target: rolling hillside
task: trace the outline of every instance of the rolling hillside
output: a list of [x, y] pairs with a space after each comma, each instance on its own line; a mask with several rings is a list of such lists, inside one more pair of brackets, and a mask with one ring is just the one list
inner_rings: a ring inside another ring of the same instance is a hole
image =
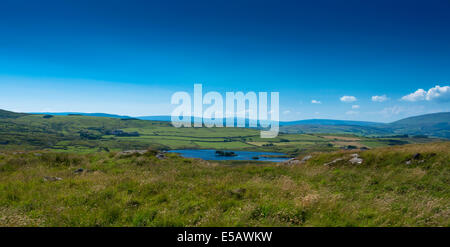
[[306, 119], [308, 120], [288, 121], [282, 121], [280, 122], [280, 126], [299, 125], [344, 125], [363, 126], [376, 126], [383, 125], [383, 123], [374, 122], [362, 121], [341, 120], [325, 119]]
[[391, 125], [416, 126], [428, 126], [444, 124], [445, 126], [449, 126], [450, 120], [450, 112], [442, 112], [440, 113], [435, 113], [416, 116], [407, 118], [393, 122]]
[[[364, 136], [380, 136], [403, 135], [423, 135], [444, 138], [450, 138], [450, 112], [443, 112], [410, 117], [390, 123], [383, 123], [363, 121], [338, 120], [328, 119], [312, 119], [293, 121], [279, 121], [281, 132], [293, 134], [294, 133], [315, 133], [348, 134], [354, 134]], [[100, 113], [77, 113], [73, 112], [53, 113], [38, 113], [41, 114], [46, 114], [66, 116], [72, 115], [92, 116], [125, 119], [132, 118], [128, 116]], [[134, 119], [155, 121], [171, 122], [171, 116], [141, 116]], [[23, 116], [23, 114], [7, 112], [3, 111], [0, 115], [19, 116]], [[245, 126], [249, 127], [249, 120], [245, 118]], [[225, 118], [223, 122], [225, 126]]]
[[73, 112], [32, 112], [28, 114], [32, 114], [45, 115], [66, 116], [74, 115], [89, 116], [100, 117], [119, 118], [130, 118], [132, 117], [120, 115], [115, 114], [101, 113], [91, 113]]
[[[375, 127], [363, 126], [351, 126], [325, 125], [321, 127], [305, 125], [299, 125], [306, 129], [301, 134], [294, 128], [295, 134], [281, 133], [276, 138], [266, 139], [260, 138], [260, 130], [249, 128], [174, 128], [170, 122], [141, 120], [132, 118], [119, 118], [86, 116], [76, 115], [60, 116], [32, 114], [21, 114], [3, 111], [0, 120], [0, 150], [35, 150], [48, 149], [69, 152], [117, 151], [121, 150], [154, 148], [159, 149], [183, 149], [187, 148], [261, 151], [280, 152], [292, 155], [314, 151], [330, 151], [345, 148], [369, 148], [411, 143], [419, 143], [437, 141], [431, 138], [390, 137], [376, 138], [366, 137], [378, 133], [373, 131]], [[336, 134], [329, 135], [334, 132], [341, 132], [356, 133], [360, 136], [340, 136]], [[386, 137], [390, 132], [382, 132]], [[286, 127], [295, 128], [294, 124]], [[365, 132], [357, 132], [361, 129]]]
[[354, 134], [368, 136], [404, 135], [423, 135], [444, 138], [450, 138], [450, 112], [445, 112], [441, 113], [437, 113], [429, 114], [406, 118], [395, 122], [386, 124], [369, 122], [361, 122], [364, 124], [358, 124], [358, 122], [354, 122], [350, 124], [346, 124], [345, 121], [340, 121], [328, 120], [324, 122], [315, 122], [318, 124], [304, 124], [305, 122], [298, 124], [281, 126], [281, 131], [288, 133], [339, 133]]
[[292, 133], [290, 134], [299, 133], [319, 133], [342, 134], [353, 134], [363, 136], [388, 136], [394, 134], [391, 129], [387, 129], [382, 127], [362, 126], [356, 125], [343, 125], [339, 124], [335, 125], [310, 124], [299, 124], [297, 125], [288, 125], [280, 127], [280, 131], [284, 133]]
[[389, 124], [389, 128], [396, 133], [404, 133], [420, 135], [424, 135], [437, 136], [446, 138], [450, 138], [450, 112], [444, 112], [442, 113], [436, 113], [406, 118]]
[[21, 117], [28, 115], [29, 114], [23, 113], [17, 113], [9, 111], [7, 111], [0, 109], [0, 119], [13, 119]]

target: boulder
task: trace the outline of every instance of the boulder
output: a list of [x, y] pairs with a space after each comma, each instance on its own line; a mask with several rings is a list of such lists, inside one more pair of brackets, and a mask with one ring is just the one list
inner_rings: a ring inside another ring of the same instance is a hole
[[302, 158], [301, 162], [303, 163], [312, 158], [312, 156], [310, 155], [306, 155], [306, 156]]
[[281, 163], [281, 164], [290, 165], [297, 165], [302, 163], [301, 161], [295, 158], [292, 158], [288, 160]]
[[354, 157], [352, 158], [348, 161], [352, 164], [362, 164], [363, 161], [364, 160], [358, 157]]
[[302, 163], [300, 160], [294, 159], [289, 161], [289, 165], [297, 165]]
[[44, 179], [44, 181], [59, 181], [63, 179], [59, 177], [52, 177], [46, 176], [42, 179]]
[[417, 160], [418, 160], [423, 156], [419, 153], [417, 153], [413, 155], [412, 159]]
[[166, 159], [166, 157], [164, 153], [157, 153], [156, 156], [156, 158], [161, 159]]
[[329, 166], [334, 164], [338, 162], [343, 160], [343, 158], [338, 158], [330, 162], [324, 164], [325, 166]]
[[80, 168], [74, 171], [75, 175], [76, 174], [82, 173], [86, 170], [82, 168]]

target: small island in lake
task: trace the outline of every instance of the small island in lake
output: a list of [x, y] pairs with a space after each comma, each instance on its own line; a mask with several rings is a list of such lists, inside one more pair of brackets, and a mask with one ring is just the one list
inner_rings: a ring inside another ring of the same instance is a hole
[[235, 154], [235, 153], [231, 151], [227, 152], [228, 151], [222, 151], [218, 150], [215, 152], [216, 156], [227, 156], [225, 157], [233, 156], [237, 156], [237, 154]]

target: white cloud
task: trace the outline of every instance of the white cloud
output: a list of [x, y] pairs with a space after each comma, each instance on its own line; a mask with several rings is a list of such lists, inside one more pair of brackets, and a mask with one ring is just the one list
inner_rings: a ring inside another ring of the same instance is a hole
[[339, 99], [343, 102], [347, 102], [345, 103], [353, 102], [357, 100], [356, 97], [352, 96], [343, 96]]
[[359, 113], [358, 111], [347, 111], [346, 114], [349, 115], [355, 115]]
[[283, 114], [290, 114], [292, 112], [290, 110], [287, 110], [283, 111]]
[[371, 97], [372, 101], [377, 102], [383, 102], [387, 100], [388, 99], [386, 95], [379, 95], [381, 96], [376, 95]]
[[415, 92], [402, 97], [401, 100], [406, 101], [414, 102], [417, 101], [425, 100], [429, 101], [433, 100], [444, 101], [449, 101], [450, 99], [450, 86], [444, 86], [442, 87], [438, 85], [432, 88], [431, 88], [427, 91], [420, 89], [416, 90]]
[[321, 101], [316, 100], [312, 100], [311, 103], [314, 104], [321, 104]]
[[358, 105], [352, 105], [352, 109], [359, 109], [361, 107]]
[[439, 100], [446, 101], [450, 100], [450, 86], [445, 86], [441, 87], [437, 85], [433, 88], [429, 89], [426, 96], [426, 100], [432, 100], [436, 99]]
[[402, 97], [401, 100], [405, 101], [409, 101], [413, 102], [415, 101], [424, 100], [426, 97], [427, 92], [426, 91], [422, 89], [419, 89], [413, 93], [410, 94]]

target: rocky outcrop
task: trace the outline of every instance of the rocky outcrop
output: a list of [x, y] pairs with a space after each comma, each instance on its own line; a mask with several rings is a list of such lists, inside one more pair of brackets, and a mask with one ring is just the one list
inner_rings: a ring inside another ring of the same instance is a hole
[[[359, 154], [355, 153], [350, 155], [351, 158], [347, 161], [350, 163], [354, 165], [358, 165], [363, 163], [363, 160], [364, 159], [360, 158]], [[324, 164], [326, 166], [330, 166], [337, 163], [338, 162], [348, 159], [346, 158], [337, 158], [332, 161]]]
[[288, 165], [297, 165], [302, 163], [300, 160], [293, 158], [285, 162], [284, 163]]
[[63, 179], [59, 177], [54, 177], [46, 176], [42, 179], [45, 181], [53, 182], [54, 181], [59, 181]]
[[305, 156], [300, 160], [296, 158], [292, 158], [286, 161], [282, 162], [281, 163], [281, 164], [288, 165], [298, 165], [306, 163], [308, 160], [312, 158], [312, 156], [311, 155], [307, 155]]
[[351, 156], [352, 158], [348, 161], [352, 164], [358, 164], [358, 165], [363, 163], [363, 158], [362, 160], [359, 156], [359, 154], [355, 153], [356, 154], [352, 154]]
[[307, 155], [301, 159], [301, 163], [305, 163], [307, 161], [312, 158], [312, 155]]
[[[416, 153], [412, 156], [413, 157], [405, 162], [406, 165], [410, 165], [414, 162], [418, 163], [422, 163], [426, 161], [425, 160], [423, 155], [419, 153]], [[432, 156], [434, 156], [434, 154], [429, 155]]]
[[160, 152], [156, 154], [155, 157], [159, 159], [166, 159], [166, 157], [164, 153], [162, 152]]
[[324, 166], [330, 166], [338, 162], [343, 160], [343, 158], [336, 158], [338, 159], [334, 159], [333, 161], [325, 163]]

